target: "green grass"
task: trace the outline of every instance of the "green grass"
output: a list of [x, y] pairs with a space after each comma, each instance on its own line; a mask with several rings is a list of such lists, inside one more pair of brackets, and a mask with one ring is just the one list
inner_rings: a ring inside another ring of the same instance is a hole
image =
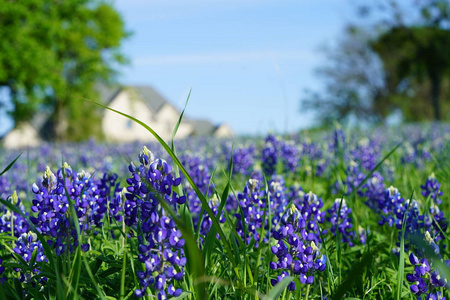
[[[307, 194], [310, 190], [323, 199], [325, 211], [333, 205], [335, 198], [345, 198], [351, 210], [355, 229], [360, 226], [368, 231], [365, 245], [355, 239], [355, 246], [351, 247], [342, 241], [341, 234], [323, 233], [330, 228], [329, 222], [322, 223], [319, 230], [323, 241], [319, 251], [327, 257], [326, 271], [314, 273], [314, 283], [310, 285], [302, 284], [299, 277], [292, 273], [274, 286], [270, 282], [281, 273], [270, 268], [270, 263], [277, 260], [270, 247], [275, 244], [272, 234], [272, 221], [275, 216], [270, 204], [270, 178], [265, 178], [263, 186], [266, 195], [262, 218], [264, 226], [258, 228], [259, 239], [254, 238], [248, 243], [242, 240], [237, 232], [237, 217], [225, 208], [231, 196], [237, 197], [243, 191], [247, 178], [241, 174], [232, 175], [234, 163], [232, 155], [228, 162], [216, 165], [209, 182], [218, 204], [215, 212], [211, 207], [211, 197], [200, 190], [186, 167], [182, 164], [174, 138], [182, 119], [182, 114], [175, 128], [170, 145], [163, 140], [152, 128], [129, 115], [105, 107], [143, 126], [155, 137], [173, 162], [174, 172], [182, 174], [201, 203], [201, 216], [211, 219], [211, 227], [205, 236], [194, 229], [193, 214], [187, 204], [182, 204], [175, 210], [160, 197], [159, 202], [164, 212], [174, 220], [185, 241], [184, 250], [187, 259], [184, 278], [176, 285], [184, 290], [177, 299], [320, 299], [326, 296], [330, 299], [415, 299], [404, 276], [414, 270], [407, 258], [411, 247], [427, 249], [423, 255], [430, 258], [432, 266], [444, 276], [450, 276], [449, 268], [441, 261], [449, 258], [446, 228], [438, 227], [445, 237], [440, 243], [441, 257], [437, 256], [423, 240], [423, 236], [410, 236], [405, 234], [407, 208], [401, 229], [379, 224], [380, 216], [364, 204], [366, 199], [357, 193], [376, 171], [382, 172], [389, 165], [395, 168], [391, 180], [386, 180], [386, 184], [396, 186], [403, 196], [410, 195], [409, 199], [416, 198], [421, 204], [421, 213], [426, 213], [430, 206], [430, 198], [426, 199], [417, 192], [430, 173], [434, 171], [443, 191], [441, 209], [448, 218], [449, 207], [448, 184], [450, 176], [447, 159], [442, 161], [439, 153], [432, 153], [432, 159], [420, 167], [401, 163], [403, 142], [392, 142], [386, 147], [373, 169], [366, 172], [366, 177], [348, 194], [342, 189], [334, 194], [333, 189], [335, 181], [344, 182], [347, 176], [347, 150], [339, 143], [336, 159], [322, 176], [316, 176], [313, 171], [309, 172], [307, 166], [314, 170], [317, 162], [305, 157], [300, 158], [301, 163], [297, 173], [285, 174], [286, 188], [299, 184]], [[37, 261], [37, 251], [33, 252], [30, 263], [15, 254], [13, 248], [18, 239], [7, 232], [0, 232], [0, 253], [7, 276], [5, 284], [0, 285], [0, 299], [135, 299], [134, 291], [140, 287], [137, 271], [145, 271], [145, 264], [138, 260], [139, 244], [136, 236], [142, 233], [142, 223], [135, 227], [129, 227], [122, 222], [105, 218], [103, 228], [96, 234], [87, 234], [80, 228], [76, 205], [66, 188], [65, 192], [69, 205], [68, 214], [73, 222], [79, 244], [74, 251], [56, 255], [54, 249], [46, 243], [51, 237], [42, 235], [22, 210], [8, 199], [0, 199], [0, 203], [4, 206], [4, 214], [14, 212], [29, 221], [30, 229], [41, 243], [48, 263]], [[6, 176], [19, 159], [19, 155], [5, 167], [0, 176]], [[155, 299], [155, 291], [149, 289], [143, 299]], [[244, 208], [238, 204], [237, 214], [245, 221]], [[14, 269], [18, 270], [30, 277], [22, 282]], [[88, 252], [81, 251], [81, 244], [88, 241], [91, 248]], [[291, 292], [286, 288], [293, 280], [297, 290]], [[244, 235], [249, 236], [249, 225], [243, 221]], [[391, 252], [398, 242], [400, 251], [398, 256]], [[180, 195], [187, 190], [179, 186], [176, 191]], [[444, 296], [449, 297], [449, 292], [441, 287]], [[223, 213], [226, 221], [221, 223], [219, 216]], [[123, 183], [129, 174], [121, 174]], [[44, 285], [39, 282], [44, 277], [48, 279]], [[288, 204], [285, 211], [289, 210], [292, 200]], [[278, 170], [281, 174], [282, 167], [278, 164]], [[261, 167], [257, 161], [255, 168]], [[341, 200], [338, 215], [342, 207]]]

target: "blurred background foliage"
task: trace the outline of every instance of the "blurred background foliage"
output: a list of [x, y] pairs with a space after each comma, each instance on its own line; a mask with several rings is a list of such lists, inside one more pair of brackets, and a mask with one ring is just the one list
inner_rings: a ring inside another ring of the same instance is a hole
[[[360, 124], [374, 124], [393, 119], [399, 121], [449, 120], [450, 114], [450, 5], [447, 0], [407, 0], [399, 2], [394, 0], [370, 1], [355, 0], [355, 7], [359, 17], [355, 24], [349, 24], [335, 46], [326, 50], [325, 64], [316, 71], [323, 84], [320, 90], [306, 90], [301, 101], [301, 109], [315, 111], [318, 123], [322, 125], [332, 124], [336, 120], [342, 123], [348, 121]], [[110, 2], [95, 0], [38, 0], [20, 1], [0, 0], [0, 88], [7, 89], [11, 100], [10, 113], [16, 125], [30, 119], [43, 112], [52, 117], [48, 135], [60, 140], [80, 141], [89, 137], [100, 137], [99, 127], [92, 125], [99, 123], [101, 112], [81, 98], [99, 99], [95, 91], [95, 83], [114, 81], [119, 66], [128, 62], [121, 52], [121, 42], [131, 34], [126, 31], [123, 19]]]
[[360, 24], [349, 24], [345, 30], [344, 35], [334, 47], [326, 50], [326, 63], [316, 71], [325, 86], [321, 91], [306, 90], [302, 102], [302, 109], [317, 111], [318, 122], [325, 126], [336, 120], [358, 122], [362, 121], [367, 124], [376, 123], [392, 118], [405, 121], [448, 120], [450, 115], [450, 3], [445, 0], [408, 0], [408, 11], [399, 5], [399, 1], [386, 0], [382, 1], [365, 1], [356, 6], [360, 19]]
[[22, 121], [29, 120], [38, 112], [45, 112], [50, 115], [52, 124], [49, 128], [55, 132], [48, 133], [61, 140], [79, 140], [98, 135], [98, 126], [93, 126], [101, 119], [98, 111], [80, 97], [95, 99], [96, 95], [94, 87], [95, 83], [113, 80], [115, 73], [115, 66], [127, 62], [120, 50], [120, 43], [129, 35], [124, 28], [124, 22], [112, 5], [107, 2], [94, 0], [34, 0], [20, 1], [0, 0], [0, 86], [8, 90], [12, 104], [11, 114], [16, 125]]

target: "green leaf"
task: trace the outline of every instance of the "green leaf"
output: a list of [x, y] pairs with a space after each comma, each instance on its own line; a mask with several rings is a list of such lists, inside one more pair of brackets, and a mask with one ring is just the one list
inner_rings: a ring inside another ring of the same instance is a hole
[[336, 289], [332, 296], [332, 299], [342, 299], [346, 293], [351, 293], [352, 289], [355, 284], [360, 285], [364, 282], [364, 278], [362, 276], [364, 275], [364, 271], [372, 265], [381, 250], [386, 247], [386, 243], [380, 243], [365, 253], [358, 262], [352, 264], [350, 268], [347, 272], [347, 276], [342, 282]]
[[0, 286], [0, 300], [6, 300], [6, 297], [3, 289], [3, 285], [1, 283]]
[[405, 212], [402, 223], [401, 236], [400, 243], [400, 247], [399, 264], [398, 268], [397, 287], [397, 300], [400, 300], [402, 297], [403, 282], [404, 276], [404, 260], [405, 262], [404, 253], [405, 238], [406, 222], [407, 214], [408, 214], [413, 197], [414, 193], [414, 191], [413, 191], [409, 199], [409, 201], [407, 209]]
[[31, 259], [29, 265], [31, 269], [34, 265], [36, 261], [37, 257], [38, 248], [36, 247], [33, 251]]
[[224, 246], [227, 252], [230, 259], [236, 267], [238, 259], [235, 257], [231, 249], [231, 247], [221, 227], [219, 222], [211, 208], [210, 208], [206, 199], [193, 180], [178, 158], [163, 139], [151, 128], [147, 125], [141, 121], [129, 115], [108, 107], [106, 106], [88, 99], [84, 99], [87, 101], [104, 108], [119, 114], [133, 121], [142, 126], [153, 135], [171, 157], [180, 170], [182, 172], [200, 200], [203, 208], [207, 213], [211, 219], [214, 226], [220, 236], [220, 241]]
[[185, 105], [175, 126], [172, 133], [172, 137], [171, 141], [172, 147], [172, 151], [174, 151], [174, 140], [177, 132], [182, 120], [183, 116], [188, 104], [190, 97], [191, 93], [191, 89], [186, 100]]
[[124, 300], [123, 299], [125, 295], [125, 279], [127, 264], [126, 265], [127, 249], [125, 245], [123, 256], [123, 260], [121, 276], [120, 286], [120, 290], [119, 299], [122, 300]]
[[275, 300], [275, 299], [281, 295], [281, 294], [290, 283], [291, 282], [295, 279], [289, 275], [288, 277], [286, 277], [275, 285], [271, 290], [267, 296], [267, 299]]
[[1, 172], [0, 171], [0, 176], [7, 172], [16, 162], [22, 154], [21, 152], [5, 169]]
[[[206, 262], [209, 262], [209, 258], [213, 248], [214, 248], [216, 240], [216, 236], [217, 230], [216, 232], [215, 227], [212, 227], [209, 231], [206, 237], [203, 249], [203, 255], [205, 258]], [[219, 206], [217, 210], [217, 215], [220, 219], [222, 212], [227, 200], [231, 186], [231, 175], [233, 162], [232, 161], [232, 157], [230, 158], [229, 169], [229, 174], [228, 178], [227, 183], [220, 197], [220, 202]], [[226, 222], [230, 222], [230, 218], [226, 218]], [[218, 195], [218, 193], [215, 194]], [[213, 177], [212, 175], [211, 178]]]
[[78, 294], [78, 288], [81, 271], [81, 265], [82, 261], [81, 258], [82, 252], [80, 246], [80, 242], [75, 253], [75, 257], [72, 263], [72, 267], [70, 273], [72, 288], [74, 292], [72, 295], [73, 299], [76, 300], [78, 297], [77, 292]]

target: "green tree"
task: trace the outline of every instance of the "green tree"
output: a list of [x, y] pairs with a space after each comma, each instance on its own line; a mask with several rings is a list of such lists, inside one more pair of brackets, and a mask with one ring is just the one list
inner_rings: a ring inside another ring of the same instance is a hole
[[99, 133], [96, 123], [99, 119], [99, 111], [83, 101], [82, 97], [96, 99], [95, 83], [110, 81], [116, 73], [114, 66], [127, 62], [119, 50], [121, 42], [127, 35], [122, 18], [109, 2], [90, 0], [34, 0], [20, 1], [0, 0], [0, 86], [5, 87], [9, 90], [13, 108], [11, 114], [17, 126], [21, 121], [29, 120], [39, 111], [46, 111], [51, 114], [51, 121], [53, 125], [48, 127], [48, 135], [69, 140], [79, 140]]
[[[442, 120], [441, 105], [442, 86], [446, 77], [450, 75], [450, 31], [438, 28], [421, 26], [423, 27], [395, 27], [384, 33], [373, 43], [373, 48], [380, 56], [386, 65], [391, 64], [394, 66], [393, 72], [398, 79], [399, 84], [411, 83], [421, 84], [427, 81], [429, 82], [430, 90], [429, 96], [423, 98], [432, 108], [433, 113], [432, 118], [436, 120]], [[393, 54], [397, 54], [397, 59], [393, 62], [388, 60]], [[414, 85], [410, 84], [414, 89]]]
[[381, 62], [376, 54], [370, 47], [370, 34], [361, 28], [348, 25], [343, 36], [334, 47], [325, 50], [326, 64], [316, 70], [324, 85], [324, 89], [319, 92], [311, 90], [306, 90], [301, 103], [301, 108], [318, 112], [318, 121], [325, 125], [331, 125], [336, 120], [343, 122], [353, 119], [358, 121], [373, 122], [380, 121], [388, 115], [390, 107], [383, 102], [387, 95], [386, 85], [383, 77], [384, 73]]
[[[371, 43], [371, 47], [379, 56], [383, 63], [386, 81], [392, 86], [394, 92], [389, 95], [388, 101], [401, 109], [406, 120], [440, 120], [444, 117], [449, 117], [442, 113], [449, 110], [448, 86], [450, 70], [450, 4], [447, 0], [417, 0], [408, 2], [409, 7], [401, 7], [398, 1], [392, 0], [378, 1], [382, 4], [378, 7], [374, 6], [364, 9], [365, 13], [375, 10], [382, 12], [391, 12], [382, 17], [374, 27], [381, 33]], [[415, 19], [409, 16], [416, 15]]]
[[[333, 52], [329, 52], [328, 64], [319, 72], [325, 83], [324, 92], [314, 94], [310, 92], [306, 94], [303, 107], [315, 109], [320, 112], [319, 120], [326, 123], [332, 116], [341, 120], [354, 116], [360, 119], [371, 121], [381, 121], [398, 109], [406, 121], [426, 120], [448, 118], [449, 107], [450, 55], [450, 3], [442, 0], [421, 0], [409, 1], [407, 6], [401, 7], [398, 1], [387, 0], [385, 1], [376, 1], [372, 4], [365, 0], [358, 10], [365, 19], [364, 25], [352, 26], [353, 32], [347, 32], [346, 37]], [[371, 57], [365, 61], [366, 65], [361, 66], [358, 58]], [[375, 10], [376, 22], [367, 22]], [[353, 33], [364, 32], [364, 36]], [[341, 67], [347, 65], [351, 67]], [[328, 111], [332, 113], [322, 113]]]

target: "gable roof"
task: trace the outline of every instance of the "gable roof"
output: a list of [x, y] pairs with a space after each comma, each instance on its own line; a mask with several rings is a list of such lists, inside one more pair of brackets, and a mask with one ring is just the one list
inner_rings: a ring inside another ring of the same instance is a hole
[[185, 123], [192, 125], [193, 129], [192, 135], [199, 136], [203, 136], [212, 135], [218, 127], [216, 126], [209, 121], [208, 120], [200, 119], [189, 119], [185, 121], [187, 122]]
[[152, 88], [148, 86], [130, 86], [130, 88], [134, 90], [142, 99], [154, 112], [158, 112], [164, 105], [164, 104], [168, 103], [161, 95]]
[[108, 86], [101, 84], [97, 84], [96, 88], [99, 93], [100, 98], [104, 101], [106, 105], [109, 105], [112, 100], [122, 91], [129, 89], [135, 92], [139, 97], [150, 109], [156, 113], [166, 104], [171, 104], [155, 90], [149, 86], [139, 86], [141, 85], [133, 86], [117, 86], [119, 85], [112, 86]]
[[98, 92], [99, 96], [99, 102], [101, 102], [107, 105], [114, 99], [121, 90], [122, 88], [118, 85], [106, 85], [101, 83], [97, 83], [95, 86], [95, 90]]
[[[152, 87], [139, 85], [135, 86], [107, 85], [99, 83], [94, 86], [98, 93], [98, 99], [92, 99], [95, 101], [100, 102], [107, 106], [115, 99], [120, 92], [128, 90], [133, 91], [154, 113], [158, 113], [165, 105], [169, 105], [177, 111], [180, 111], [169, 102], [154, 89]], [[41, 138], [45, 140], [51, 140], [55, 138], [55, 125], [51, 117], [51, 113], [48, 111], [39, 111], [28, 122], [38, 133]], [[214, 135], [220, 125], [215, 125], [208, 120], [202, 119], [188, 119], [184, 118], [183, 123], [191, 125], [193, 130], [191, 135], [198, 136], [203, 136]], [[9, 135], [8, 131], [4, 136]]]

